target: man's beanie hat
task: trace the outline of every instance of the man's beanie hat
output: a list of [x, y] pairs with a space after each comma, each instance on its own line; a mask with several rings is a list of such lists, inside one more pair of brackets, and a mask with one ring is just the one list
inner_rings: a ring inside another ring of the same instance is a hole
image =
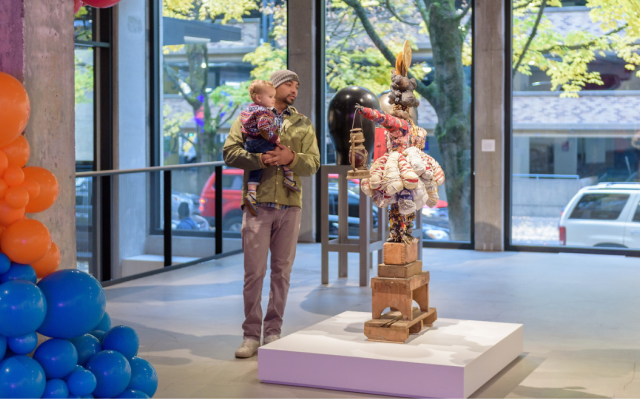
[[270, 80], [276, 88], [280, 85], [288, 81], [295, 81], [299, 83], [299, 79], [297, 74], [289, 70], [278, 70], [271, 75]]

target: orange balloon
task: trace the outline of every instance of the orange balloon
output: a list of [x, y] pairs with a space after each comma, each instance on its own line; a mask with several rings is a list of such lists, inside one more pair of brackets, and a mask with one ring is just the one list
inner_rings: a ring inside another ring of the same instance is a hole
[[29, 193], [24, 187], [20, 186], [11, 187], [6, 191], [5, 198], [6, 203], [11, 207], [15, 209], [24, 209], [29, 201]]
[[24, 182], [25, 174], [22, 168], [11, 166], [5, 171], [4, 178], [5, 182], [11, 187], [20, 185]]
[[4, 180], [2, 179], [0, 179], [0, 199], [4, 198], [6, 192], [8, 188], [8, 186]]
[[3, 234], [0, 240], [0, 248], [12, 261], [23, 264], [30, 264], [43, 258], [47, 253], [51, 247], [51, 237], [47, 228], [39, 221], [31, 219], [26, 219], [15, 223], [8, 227]]
[[8, 226], [20, 220], [24, 216], [25, 212], [24, 208], [20, 209], [16, 209], [8, 205], [5, 200], [0, 200], [0, 225]]
[[0, 241], [2, 236], [2, 235], [6, 229], [6, 227], [4, 226], [0, 226]]
[[[37, 197], [40, 193], [40, 185], [34, 180], [25, 178], [21, 186], [25, 188], [28, 192], [30, 198], [34, 198]], [[2, 197], [0, 194], [0, 198]]]
[[[56, 243], [52, 241], [50, 248], [43, 258], [31, 263], [31, 265], [34, 269], [36, 273], [38, 278], [43, 278], [56, 271], [60, 265], [61, 259], [61, 255], [60, 250]], [[1, 241], [1, 235], [0, 238]]]
[[38, 167], [24, 167], [25, 178], [36, 181], [40, 186], [40, 192], [38, 196], [30, 199], [26, 207], [26, 213], [35, 213], [43, 211], [51, 207], [57, 198], [58, 197], [59, 189], [58, 181], [51, 172], [44, 168]]
[[30, 148], [29, 144], [27, 140], [23, 135], [19, 135], [16, 139], [6, 146], [1, 149], [6, 155], [8, 159], [8, 164], [14, 166], [21, 168], [25, 166], [30, 156]]
[[23, 85], [11, 75], [1, 72], [0, 73], [0, 147], [6, 146], [18, 137], [24, 130], [28, 121], [30, 112], [30, 104], [27, 92]]
[[0, 176], [2, 176], [5, 172], [9, 165], [9, 163], [7, 155], [2, 151], [0, 151]]

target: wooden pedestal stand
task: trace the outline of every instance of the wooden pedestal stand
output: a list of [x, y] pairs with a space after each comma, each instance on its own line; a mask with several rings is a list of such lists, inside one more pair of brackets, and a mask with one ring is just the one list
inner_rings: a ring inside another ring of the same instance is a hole
[[[372, 320], [365, 322], [365, 334], [369, 340], [376, 341], [403, 343], [407, 340], [410, 334], [422, 331], [425, 325], [431, 327], [437, 318], [436, 308], [429, 308], [429, 272], [422, 272], [422, 261], [417, 260], [418, 247], [416, 239], [410, 246], [404, 243], [384, 243], [384, 263], [378, 266], [378, 276], [371, 279], [372, 295]], [[391, 307], [391, 312], [381, 315], [387, 307]], [[417, 303], [419, 307], [413, 308], [413, 300]]]

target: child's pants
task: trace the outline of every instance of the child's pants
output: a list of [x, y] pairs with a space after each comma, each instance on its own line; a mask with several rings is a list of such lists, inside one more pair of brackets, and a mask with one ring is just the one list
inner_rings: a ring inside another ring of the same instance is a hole
[[[262, 138], [258, 139], [250, 140], [245, 141], [245, 150], [251, 153], [265, 153], [271, 151], [277, 147], [275, 143], [270, 142]], [[250, 171], [249, 175], [248, 184], [254, 184], [259, 185], [263, 173], [263, 169], [259, 169]]]

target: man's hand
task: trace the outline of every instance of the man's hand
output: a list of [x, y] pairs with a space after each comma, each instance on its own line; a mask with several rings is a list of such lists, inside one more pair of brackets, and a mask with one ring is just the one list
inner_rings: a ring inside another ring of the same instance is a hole
[[273, 150], [266, 153], [262, 155], [263, 164], [268, 165], [272, 165], [285, 166], [291, 164], [293, 161], [295, 156], [293, 152], [288, 147], [281, 144], [277, 144], [277, 147]]

